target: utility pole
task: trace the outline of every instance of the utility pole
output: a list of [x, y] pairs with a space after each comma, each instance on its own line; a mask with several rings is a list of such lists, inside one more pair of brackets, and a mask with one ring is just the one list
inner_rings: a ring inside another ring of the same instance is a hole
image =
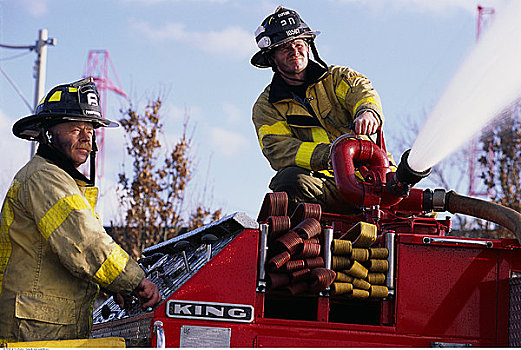
[[[46, 68], [47, 62], [47, 45], [56, 45], [56, 40], [53, 38], [49, 39], [47, 29], [40, 29], [38, 39], [32, 49], [36, 50], [37, 57], [35, 63], [34, 72], [35, 82], [34, 105], [33, 111], [36, 112], [36, 108], [41, 100], [44, 96], [45, 92]], [[30, 157], [34, 156], [36, 147], [36, 143], [34, 140], [31, 144], [31, 150]]]
[[[26, 46], [10, 45], [0, 44], [0, 48], [35, 50], [37, 56], [34, 67], [35, 89], [33, 113], [35, 112], [39, 102], [43, 98], [45, 91], [46, 68], [47, 56], [47, 45], [56, 45], [56, 38], [50, 38], [49, 40], [47, 29], [39, 29], [39, 36], [35, 44]], [[35, 142], [31, 142], [31, 148], [30, 159], [35, 153]], [[2, 73], [7, 76], [6, 74], [2, 69]], [[27, 103], [24, 97], [21, 95], [25, 102]], [[16, 87], [10, 80], [11, 84]]]

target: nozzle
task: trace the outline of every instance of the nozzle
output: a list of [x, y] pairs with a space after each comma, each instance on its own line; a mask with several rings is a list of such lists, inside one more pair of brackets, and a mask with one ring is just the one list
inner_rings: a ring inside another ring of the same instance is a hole
[[402, 154], [401, 160], [396, 171], [388, 182], [388, 188], [390, 192], [394, 195], [398, 197], [407, 196], [410, 190], [410, 188], [416, 184], [422, 179], [428, 176], [431, 172], [431, 168], [421, 172], [415, 170], [410, 167], [407, 161], [411, 150], [410, 149]]

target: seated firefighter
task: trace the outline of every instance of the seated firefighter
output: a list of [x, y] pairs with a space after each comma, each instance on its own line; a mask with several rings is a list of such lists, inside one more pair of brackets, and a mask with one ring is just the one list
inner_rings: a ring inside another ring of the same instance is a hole
[[35, 114], [21, 119], [14, 124], [13, 132], [16, 137], [40, 142], [36, 154], [16, 175], [8, 191], [2, 207], [0, 225], [0, 342], [13, 341], [53, 340], [84, 338], [89, 336], [92, 324], [92, 308], [100, 286], [114, 293], [129, 294], [134, 292], [144, 308], [156, 306], [162, 299], [156, 285], [146, 278], [143, 270], [105, 231], [95, 208], [97, 197], [97, 188], [93, 186], [94, 175], [91, 168], [90, 180], [76, 169], [86, 161], [95, 145], [94, 129], [101, 127], [113, 127], [119, 125], [102, 117], [98, 92], [92, 79], [88, 78], [74, 83], [58, 86], [52, 89], [37, 107]]
[[[289, 215], [300, 202], [320, 203], [326, 212], [350, 212], [355, 208], [341, 196], [336, 187], [331, 165], [330, 154], [331, 143], [337, 138], [345, 134], [368, 139], [368, 135], [373, 135], [382, 124], [384, 119], [379, 96], [365, 76], [346, 67], [336, 66], [327, 66], [319, 57], [314, 41], [319, 32], [312, 31], [295, 11], [280, 7], [276, 11], [265, 19], [255, 33], [257, 45], [261, 49], [250, 59], [253, 65], [260, 68], [271, 68], [274, 72], [272, 80], [254, 104], [252, 117], [262, 151], [273, 169], [277, 171], [268, 186], [275, 192], [287, 192], [289, 199]], [[309, 58], [312, 51], [315, 61]]]

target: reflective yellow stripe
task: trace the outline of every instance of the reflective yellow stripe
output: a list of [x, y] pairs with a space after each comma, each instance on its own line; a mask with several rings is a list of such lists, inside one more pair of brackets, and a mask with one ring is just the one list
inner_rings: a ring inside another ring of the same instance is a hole
[[295, 160], [297, 166], [302, 167], [307, 169], [311, 169], [311, 159], [314, 149], [321, 143], [330, 143], [329, 138], [326, 131], [318, 126], [311, 128], [312, 135], [314, 142], [302, 142], [302, 143], [297, 152]]
[[129, 255], [119, 246], [115, 246], [114, 250], [111, 253], [94, 276], [94, 280], [98, 283], [103, 286], [107, 286], [111, 284], [114, 280], [124, 269], [129, 259]]
[[14, 214], [12, 206], [12, 202], [17, 198], [21, 185], [18, 181], [14, 180], [9, 189], [6, 196], [4, 204], [2, 210], [0, 220], [0, 295], [2, 292], [2, 285], [3, 279], [12, 250], [12, 247], [9, 239], [8, 232], [11, 225], [14, 219]]
[[56, 91], [48, 100], [48, 102], [57, 102], [61, 100], [61, 91]]
[[96, 187], [87, 187], [85, 190], [85, 197], [87, 200], [91, 208], [92, 213], [95, 217], [99, 217], [98, 216], [95, 210], [96, 205], [98, 196], [98, 188]]
[[65, 221], [69, 214], [75, 210], [91, 209], [88, 204], [85, 200], [81, 195], [71, 195], [73, 196], [66, 197], [60, 200], [50, 208], [48, 212], [41, 219], [38, 224], [38, 228], [43, 237], [47, 240], [52, 233]]
[[69, 87], [69, 92], [76, 92], [79, 90], [77, 88], [73, 87]]
[[358, 101], [355, 105], [353, 109], [353, 116], [355, 116], [357, 111], [359, 107], [363, 104], [369, 103], [379, 107], [380, 105], [380, 104], [375, 97], [370, 96], [368, 97], [367, 97]]
[[98, 193], [98, 188], [96, 187], [87, 187], [85, 190], [85, 196], [89, 204], [93, 210], [95, 210], [94, 209], [96, 205]]
[[282, 121], [281, 121], [271, 125], [264, 125], [260, 127], [258, 132], [259, 142], [261, 146], [261, 150], [262, 149], [264, 148], [262, 140], [266, 135], [291, 135], [291, 130], [286, 122]]
[[[317, 127], [316, 127], [312, 129], [313, 140], [318, 143], [329, 143], [330, 141], [326, 131], [324, 129]], [[334, 177], [332, 170], [321, 170], [319, 172], [331, 177]]]
[[302, 142], [302, 143], [297, 152], [295, 161], [297, 166], [307, 169], [311, 169], [311, 167], [310, 163], [312, 154], [315, 148], [317, 147], [318, 143], [312, 142]]
[[318, 127], [314, 127], [313, 129], [312, 127], [312, 136], [314, 141], [318, 143], [329, 143], [330, 141], [326, 131], [322, 128]]
[[335, 92], [338, 99], [344, 108], [347, 110], [346, 101], [345, 101], [348, 91], [350, 88], [349, 84], [344, 80], [343, 79], [337, 87]]
[[321, 173], [329, 177], [334, 177], [334, 173], [333, 170], [322, 170], [318, 172]]

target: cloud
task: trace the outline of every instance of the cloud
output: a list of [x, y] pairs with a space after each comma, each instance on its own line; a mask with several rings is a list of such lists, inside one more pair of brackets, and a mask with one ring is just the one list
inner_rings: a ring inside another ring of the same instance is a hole
[[13, 122], [1, 109], [0, 112], [0, 149], [5, 151], [0, 153], [0, 162], [2, 165], [2, 171], [0, 174], [0, 201], [2, 201], [13, 178], [16, 173], [30, 158], [30, 142], [17, 138], [12, 134], [11, 130]]
[[[223, 103], [223, 110], [225, 114], [227, 117], [227, 121], [234, 124], [243, 122], [245, 118], [243, 114], [239, 108], [235, 105], [231, 103]], [[249, 121], [249, 118], [246, 118], [247, 121]]]
[[219, 31], [199, 32], [193, 32], [186, 30], [183, 24], [179, 23], [171, 23], [158, 27], [152, 27], [149, 23], [141, 21], [134, 24], [135, 30], [156, 41], [163, 41], [168, 40], [179, 41], [195, 47], [203, 51], [214, 54], [240, 59], [250, 56], [256, 49], [254, 41], [250, 32], [235, 26], [228, 27]]
[[423, 12], [421, 13], [429, 12], [440, 13], [445, 11], [458, 10], [464, 10], [475, 15], [477, 7], [477, 3], [473, 1], [463, 0], [438, 0], [434, 1], [430, 0], [398, 0], [396, 5], [399, 6], [403, 9], [408, 9], [412, 11]]
[[[402, 11], [422, 13], [431, 13], [437, 15], [458, 10], [463, 10], [475, 14], [477, 10], [477, 1], [461, 0], [373, 0], [369, 1], [351, 0], [340, 0], [340, 2], [354, 4], [359, 4], [362, 6], [366, 6], [374, 10], [383, 10], [387, 11], [390, 8], [398, 9]], [[505, 0], [484, 0], [479, 3], [485, 7], [492, 7], [503, 4]]]
[[202, 119], [202, 112], [200, 107], [196, 106], [183, 106], [183, 107], [172, 104], [165, 104], [162, 108], [161, 116], [164, 124], [165, 128], [170, 127], [176, 127], [182, 126], [183, 123], [187, 118], [191, 124], [192, 123]]
[[227, 157], [231, 157], [237, 155], [247, 148], [249, 144], [248, 140], [241, 134], [220, 128], [216, 127], [210, 131], [210, 136], [211, 142], [217, 154], [221, 154]]
[[211, 3], [224, 4], [228, 2], [228, 0], [121, 0], [122, 2], [127, 3], [136, 3], [148, 6], [151, 6], [167, 2], [182, 2], [203, 3]]
[[48, 0], [18, 0], [20, 5], [30, 14], [34, 17], [38, 17], [43, 15], [47, 13], [48, 11]]

